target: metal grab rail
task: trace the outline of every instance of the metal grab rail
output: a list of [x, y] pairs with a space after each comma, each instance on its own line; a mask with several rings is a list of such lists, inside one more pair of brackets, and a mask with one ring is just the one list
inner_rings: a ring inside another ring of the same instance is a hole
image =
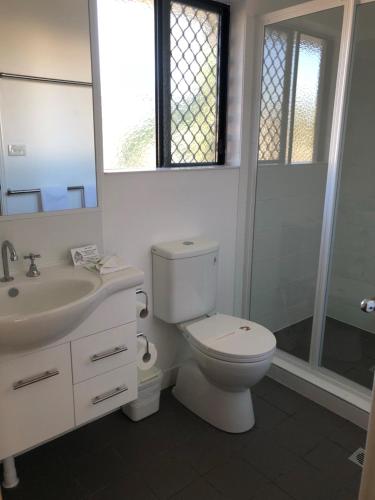
[[31, 81], [59, 84], [66, 85], [71, 85], [88, 87], [92, 87], [92, 83], [88, 82], [79, 81], [53, 78], [42, 77], [26, 75], [16, 74], [10, 73], [0, 72], [0, 78]]
[[[41, 189], [39, 188], [32, 188], [34, 189], [29, 189], [13, 190], [9, 189], [6, 191], [6, 195], [9, 196], [19, 195], [30, 194], [37, 194], [41, 193]], [[67, 189], [69, 191], [80, 190], [84, 191], [84, 186], [68, 186]]]

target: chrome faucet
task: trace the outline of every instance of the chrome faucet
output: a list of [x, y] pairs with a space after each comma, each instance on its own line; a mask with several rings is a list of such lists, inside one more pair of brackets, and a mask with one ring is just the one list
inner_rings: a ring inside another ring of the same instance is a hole
[[8, 282], [13, 280], [14, 278], [10, 276], [9, 269], [8, 255], [7, 252], [9, 250], [10, 261], [14, 262], [18, 260], [18, 256], [14, 247], [10, 241], [6, 240], [2, 244], [1, 248], [2, 260], [4, 274], [3, 278], [0, 279], [1, 282]]

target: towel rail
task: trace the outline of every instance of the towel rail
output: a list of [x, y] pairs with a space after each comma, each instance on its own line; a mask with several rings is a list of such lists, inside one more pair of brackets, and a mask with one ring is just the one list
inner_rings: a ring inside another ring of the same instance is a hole
[[67, 85], [71, 85], [87, 87], [92, 87], [92, 83], [88, 82], [60, 79], [26, 75], [1, 72], [0, 73], [0, 78], [19, 80], [33, 81], [40, 82], [58, 84]]
[[[41, 189], [39, 188], [36, 188], [32, 189], [26, 189], [14, 190], [8, 189], [6, 192], [7, 196], [21, 195], [30, 194], [36, 194], [41, 193]], [[69, 191], [80, 190], [84, 191], [84, 186], [68, 186], [67, 189]]]

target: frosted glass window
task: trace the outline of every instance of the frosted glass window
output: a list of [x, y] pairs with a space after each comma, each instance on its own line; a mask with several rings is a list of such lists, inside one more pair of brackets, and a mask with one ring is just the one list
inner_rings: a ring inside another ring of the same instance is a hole
[[296, 163], [310, 163], [318, 159], [318, 145], [320, 110], [320, 100], [321, 88], [323, 84], [322, 71], [326, 48], [326, 40], [295, 30], [283, 29], [273, 26], [265, 27], [263, 57], [262, 90], [260, 110], [259, 147], [258, 160], [262, 162], [287, 164]]
[[284, 112], [283, 101], [284, 103], [285, 82], [285, 78], [287, 58], [288, 38], [287, 33], [271, 28], [265, 29], [262, 89], [260, 120], [259, 157], [259, 161], [280, 161], [282, 145], [282, 127]]
[[172, 164], [185, 163], [212, 163], [217, 161], [217, 89], [219, 27], [220, 17], [217, 13], [172, 1], [170, 14], [171, 74], [171, 158]]
[[324, 46], [322, 39], [303, 34], [301, 34], [299, 44], [298, 65], [298, 69], [296, 77], [296, 87], [294, 112], [293, 133], [291, 163], [308, 162], [313, 162], [315, 154], [318, 110], [322, 61]]
[[131, 169], [138, 170], [155, 168], [156, 149], [155, 126], [155, 84], [154, 9], [153, 0], [98, 0], [99, 53], [100, 58], [104, 158], [104, 167], [105, 171]]

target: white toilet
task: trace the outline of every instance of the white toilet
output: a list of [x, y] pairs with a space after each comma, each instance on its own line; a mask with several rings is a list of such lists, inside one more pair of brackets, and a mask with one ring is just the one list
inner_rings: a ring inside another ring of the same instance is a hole
[[194, 239], [162, 243], [152, 247], [153, 276], [153, 312], [156, 317], [168, 323], [177, 325], [190, 345], [191, 357], [180, 367], [173, 393], [180, 402], [193, 412], [217, 428], [233, 433], [245, 432], [251, 428], [255, 422], [250, 388], [264, 376], [270, 367], [276, 347], [276, 340], [273, 334], [261, 325], [239, 318], [221, 314], [214, 314], [217, 286], [218, 251], [219, 247], [217, 242], [201, 239]]

